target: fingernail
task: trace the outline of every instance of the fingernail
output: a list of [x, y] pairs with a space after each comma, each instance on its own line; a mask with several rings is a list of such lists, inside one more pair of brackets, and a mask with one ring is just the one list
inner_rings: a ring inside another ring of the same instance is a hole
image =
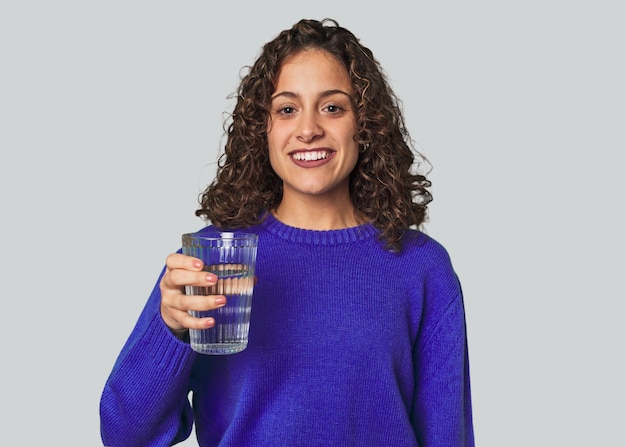
[[194, 260], [196, 261], [193, 261], [193, 266], [198, 269], [202, 268], [202, 262], [198, 260]]
[[219, 296], [214, 299], [214, 303], [217, 305], [222, 305], [226, 303], [226, 298], [222, 296]]
[[217, 280], [217, 276], [213, 274], [210, 273], [206, 275], [206, 281], [209, 282], [216, 282]]

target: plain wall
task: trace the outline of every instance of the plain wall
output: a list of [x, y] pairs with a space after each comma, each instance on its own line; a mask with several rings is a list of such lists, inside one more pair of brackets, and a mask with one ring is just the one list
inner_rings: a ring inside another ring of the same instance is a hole
[[0, 8], [0, 188], [2, 211], [2, 384], [3, 434], [16, 440], [11, 445], [100, 446], [98, 404], [105, 381], [150, 292], [168, 254], [178, 248], [181, 234], [205, 225], [194, 213], [199, 193], [212, 178], [221, 145], [223, 114], [231, 110], [241, 67], [252, 63], [263, 44], [299, 19], [333, 17], [357, 34], [379, 59], [404, 106], [408, 128], [417, 146], [431, 161], [434, 198], [426, 231], [448, 248], [465, 291], [477, 445], [483, 447], [616, 445], [622, 434], [624, 387], [623, 344], [625, 335], [619, 304], [625, 297], [622, 285], [625, 252], [622, 163], [625, 145], [626, 103], [624, 56], [625, 30], [617, 1], [477, 1], [409, 2], [388, 0], [373, 8], [362, 2], [320, 1], [308, 6], [286, 2], [42, 1], [4, 2]]

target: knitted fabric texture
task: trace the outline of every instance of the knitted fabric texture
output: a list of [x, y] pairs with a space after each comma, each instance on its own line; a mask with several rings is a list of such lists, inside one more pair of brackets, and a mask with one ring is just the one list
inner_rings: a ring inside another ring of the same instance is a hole
[[467, 344], [462, 291], [446, 250], [432, 238], [416, 230], [406, 231], [400, 253], [386, 251], [378, 237], [378, 231], [369, 224], [342, 230], [318, 231], [290, 228], [269, 215], [262, 224], [244, 230], [259, 234], [256, 274], [248, 347], [240, 353], [218, 357], [194, 353], [188, 345], [173, 336], [160, 317], [159, 277], [145, 307], [118, 358], [105, 385], [100, 404], [102, 438], [105, 446], [168, 446], [190, 437], [194, 424], [199, 446], [250, 447], [270, 446], [466, 447], [474, 446]]

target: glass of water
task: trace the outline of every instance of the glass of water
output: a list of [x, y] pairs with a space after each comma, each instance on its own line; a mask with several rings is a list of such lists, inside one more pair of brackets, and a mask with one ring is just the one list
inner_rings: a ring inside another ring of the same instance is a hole
[[200, 353], [217, 355], [232, 354], [242, 351], [247, 347], [258, 240], [257, 234], [235, 232], [201, 232], [182, 235], [182, 253], [201, 259], [205, 265], [204, 270], [215, 274], [218, 278], [217, 284], [209, 287], [185, 286], [185, 293], [191, 295], [225, 295], [227, 300], [226, 305], [218, 309], [207, 311], [188, 311], [194, 317], [213, 317], [216, 323], [213, 327], [201, 330], [190, 329], [190, 342], [192, 349]]

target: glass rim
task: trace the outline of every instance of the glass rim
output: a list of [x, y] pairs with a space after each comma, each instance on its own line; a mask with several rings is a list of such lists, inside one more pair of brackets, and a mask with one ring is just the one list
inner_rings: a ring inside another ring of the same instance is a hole
[[216, 240], [258, 240], [258, 235], [254, 233], [235, 231], [204, 231], [200, 231], [191, 233], [183, 233], [181, 238], [185, 239]]

